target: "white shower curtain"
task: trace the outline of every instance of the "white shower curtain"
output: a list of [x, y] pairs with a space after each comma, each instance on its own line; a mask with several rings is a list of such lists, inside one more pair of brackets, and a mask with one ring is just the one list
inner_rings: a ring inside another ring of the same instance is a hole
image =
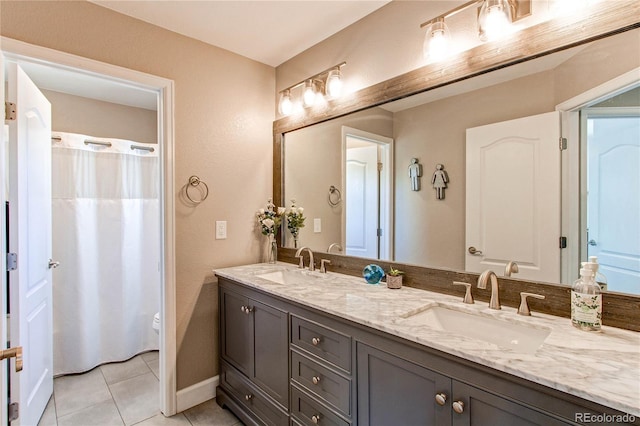
[[[152, 329], [153, 315], [160, 310], [160, 252], [159, 167], [157, 150], [132, 149], [131, 145], [151, 148], [155, 146], [122, 140], [98, 138], [75, 134], [55, 132], [52, 140], [53, 256], [61, 264], [53, 273], [54, 343], [54, 375], [83, 372], [103, 363], [125, 360], [143, 351], [158, 349], [158, 336]], [[110, 147], [94, 144], [85, 144], [85, 140], [111, 143]]]

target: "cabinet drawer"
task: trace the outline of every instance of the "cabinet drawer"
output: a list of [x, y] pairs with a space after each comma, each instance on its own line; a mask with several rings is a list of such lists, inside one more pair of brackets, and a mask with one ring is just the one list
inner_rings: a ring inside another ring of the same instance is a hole
[[351, 372], [351, 338], [348, 336], [318, 324], [304, 320], [298, 317], [292, 316], [292, 327], [291, 340], [293, 344], [319, 357], [324, 360], [341, 368], [348, 372]]
[[287, 413], [278, 408], [275, 403], [263, 394], [240, 373], [232, 367], [222, 363], [220, 376], [221, 384], [225, 389], [239, 400], [241, 404], [245, 406], [251, 411], [263, 422], [267, 425], [271, 425], [275, 426], [282, 425], [287, 425], [289, 421]]
[[340, 375], [333, 371], [294, 351], [291, 351], [291, 378], [299, 385], [348, 416], [351, 416], [351, 380]]
[[295, 416], [297, 421], [304, 425], [315, 426], [316, 424], [326, 426], [350, 426], [349, 422], [341, 418], [335, 413], [314, 398], [304, 393], [295, 386], [291, 386], [292, 399], [291, 414]]

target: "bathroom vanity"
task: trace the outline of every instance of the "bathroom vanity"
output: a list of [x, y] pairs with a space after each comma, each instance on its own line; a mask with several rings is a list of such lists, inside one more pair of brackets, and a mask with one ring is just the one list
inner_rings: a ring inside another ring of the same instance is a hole
[[392, 290], [383, 285], [368, 285], [361, 279], [341, 274], [310, 272], [288, 264], [259, 264], [216, 270], [219, 279], [220, 327], [220, 385], [217, 390], [218, 403], [231, 409], [245, 424], [293, 425], [400, 425], [527, 424], [550, 425], [573, 424], [605, 424], [626, 413], [625, 421], [640, 425], [640, 333], [608, 327], [601, 333], [587, 333], [574, 329], [567, 319], [534, 313], [530, 318], [519, 317], [515, 309], [489, 310], [485, 301], [466, 306], [457, 297], [411, 288]]

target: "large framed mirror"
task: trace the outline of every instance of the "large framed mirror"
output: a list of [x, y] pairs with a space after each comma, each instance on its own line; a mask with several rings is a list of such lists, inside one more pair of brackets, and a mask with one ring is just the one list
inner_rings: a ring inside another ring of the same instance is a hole
[[[275, 157], [274, 189], [280, 205], [289, 205], [292, 198], [306, 210], [307, 226], [301, 230], [298, 243], [314, 250], [429, 267], [477, 272], [515, 260], [520, 264], [519, 277], [537, 281], [569, 284], [577, 275], [579, 261], [596, 254], [609, 278], [610, 291], [640, 294], [640, 176], [640, 32], [636, 24], [567, 46], [544, 47], [553, 53], [540, 55], [467, 78], [459, 75], [452, 81], [391, 102], [373, 101], [368, 108], [301, 120], [275, 122], [275, 145], [281, 155]], [[542, 138], [555, 140], [550, 155], [523, 141], [538, 137], [542, 115], [552, 130]], [[474, 149], [475, 139], [490, 129], [489, 147], [502, 146], [503, 150]], [[532, 128], [531, 134], [512, 133], [495, 137], [507, 123], [518, 130]], [[283, 231], [283, 247], [295, 247], [292, 237]], [[561, 151], [560, 135], [577, 144]], [[436, 184], [445, 171], [446, 188]]]

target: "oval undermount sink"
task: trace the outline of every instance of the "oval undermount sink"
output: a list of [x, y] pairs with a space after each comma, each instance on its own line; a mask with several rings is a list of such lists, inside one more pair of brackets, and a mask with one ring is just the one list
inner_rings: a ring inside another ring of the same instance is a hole
[[435, 305], [419, 312], [409, 314], [400, 319], [398, 323], [414, 325], [424, 325], [437, 330], [456, 334], [494, 344], [499, 347], [521, 353], [532, 354], [542, 345], [550, 333], [549, 329], [536, 327], [519, 322], [513, 322], [478, 314], [465, 312], [439, 305]]
[[317, 273], [306, 270], [290, 270], [286, 269], [284, 270], [278, 270], [266, 273], [256, 275], [256, 277], [260, 278], [279, 284], [295, 284], [307, 278], [316, 279], [322, 278], [316, 274]]

